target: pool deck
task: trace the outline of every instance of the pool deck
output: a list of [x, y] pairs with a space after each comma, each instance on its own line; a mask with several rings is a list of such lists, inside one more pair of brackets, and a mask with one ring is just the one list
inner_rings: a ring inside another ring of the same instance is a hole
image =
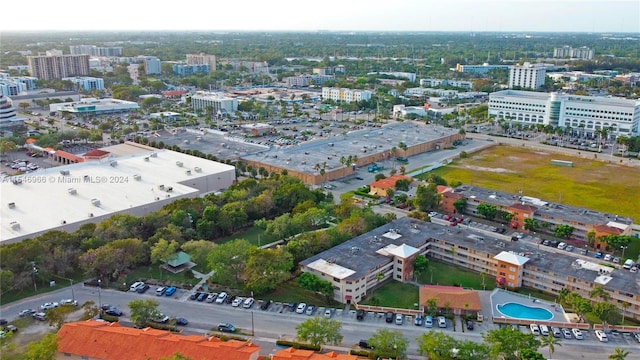
[[[500, 289], [496, 289], [490, 294], [491, 308], [491, 313], [493, 318], [511, 318], [503, 314], [497, 310], [497, 306], [509, 303], [517, 303], [525, 306], [542, 308], [548, 310], [553, 316], [553, 318], [544, 321], [557, 322], [569, 322], [561, 305], [532, 297], [523, 294], [511, 292]], [[522, 320], [518, 318], [512, 318], [515, 319]]]

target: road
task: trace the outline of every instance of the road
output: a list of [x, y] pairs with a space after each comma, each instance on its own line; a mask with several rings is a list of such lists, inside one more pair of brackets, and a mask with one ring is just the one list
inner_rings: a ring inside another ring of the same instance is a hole
[[[290, 312], [280, 304], [274, 304], [268, 311], [263, 311], [258, 308], [258, 303], [251, 309], [234, 308], [227, 304], [222, 305], [188, 300], [188, 293], [180, 289], [173, 297], [155, 296], [153, 286], [146, 294], [142, 294], [106, 289], [98, 289], [77, 284], [72, 287], [74, 296], [81, 304], [89, 300], [118, 307], [126, 313], [121, 320], [125, 323], [128, 319], [128, 302], [135, 299], [155, 299], [160, 303], [159, 310], [168, 316], [183, 316], [191, 322], [183, 331], [192, 334], [206, 334], [221, 321], [233, 323], [242, 333], [249, 334], [254, 330], [252, 341], [261, 346], [261, 354], [267, 355], [276, 351], [275, 340], [285, 338], [290, 339], [295, 336], [295, 326], [309, 317]], [[354, 348], [360, 339], [366, 339], [379, 328], [388, 328], [401, 330], [408, 341], [410, 358], [418, 359], [416, 338], [428, 330], [423, 327], [415, 327], [410, 320], [403, 325], [387, 324], [384, 319], [373, 314], [367, 314], [363, 323], [357, 321], [353, 310], [347, 312], [340, 308], [334, 310], [333, 319], [342, 322], [344, 339], [340, 345], [326, 348], [344, 351]], [[640, 344], [630, 337], [612, 336], [610, 343], [599, 343], [592, 333], [587, 333], [585, 341], [571, 340], [563, 340], [561, 347], [556, 347], [554, 357], [561, 359], [604, 359], [617, 347], [625, 348], [633, 353], [626, 359], [640, 359]], [[0, 317], [11, 320], [17, 317], [19, 311], [26, 308], [37, 308], [43, 303], [72, 297], [71, 286], [60, 290], [6, 305], [0, 308]], [[454, 332], [451, 327], [441, 330], [455, 338], [481, 342], [482, 333], [496, 327], [491, 323], [478, 324], [474, 331]], [[316, 314], [322, 314], [325, 308], [319, 308]], [[546, 354], [546, 349], [541, 349], [542, 354]]]

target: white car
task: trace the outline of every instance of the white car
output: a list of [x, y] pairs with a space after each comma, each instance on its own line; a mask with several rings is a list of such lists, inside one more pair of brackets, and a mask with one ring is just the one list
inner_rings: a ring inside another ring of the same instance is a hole
[[232, 305], [232, 307], [238, 307], [243, 303], [244, 299], [243, 297], [237, 297], [233, 300]]
[[571, 331], [575, 339], [579, 340], [583, 340], [584, 338], [583, 334], [581, 330], [577, 328], [573, 328]]
[[569, 329], [565, 328], [563, 328], [562, 331], [563, 337], [566, 339], [572, 339], [572, 333]]
[[595, 330], [595, 334], [599, 341], [602, 342], [608, 342], [608, 338], [605, 332], [601, 330]]
[[227, 297], [228, 296], [226, 292], [221, 292], [217, 297], [215, 301], [218, 304], [223, 304]]
[[250, 297], [249, 297], [245, 299], [243, 303], [243, 308], [251, 308], [255, 301], [254, 298]]
[[214, 293], [211, 293], [207, 296], [206, 301], [206, 302], [211, 303], [215, 301], [216, 301], [218, 294]]
[[49, 303], [45, 303], [42, 305], [40, 307], [41, 310], [44, 311], [56, 308], [60, 305], [56, 302], [47, 302]]
[[330, 309], [326, 309], [324, 313], [324, 316], [328, 318], [331, 318], [332, 314], [332, 310]]
[[567, 244], [564, 242], [560, 242], [557, 247], [558, 249], [563, 250], [567, 247]]
[[301, 314], [303, 314], [306, 308], [306, 304], [304, 303], [299, 303], [296, 309], [296, 313]]
[[78, 306], [78, 304], [77, 300], [69, 299], [63, 299], [58, 303], [61, 305], [67, 305]]
[[607, 261], [612, 261], [613, 257], [611, 256], [613, 255], [607, 254], [604, 256], [604, 260]]

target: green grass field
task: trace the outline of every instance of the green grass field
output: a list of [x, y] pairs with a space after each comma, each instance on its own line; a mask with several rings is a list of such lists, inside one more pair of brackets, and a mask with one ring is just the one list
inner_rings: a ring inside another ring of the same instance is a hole
[[[497, 146], [487, 150], [472, 154], [468, 158], [456, 160], [450, 165], [434, 170], [433, 173], [442, 176], [450, 183], [459, 181], [465, 184], [513, 193], [521, 191], [523, 195], [535, 197], [548, 201], [557, 202], [579, 207], [583, 207], [604, 212], [632, 217], [636, 219], [640, 218], [640, 203], [633, 194], [640, 194], [640, 168], [623, 166], [617, 164], [572, 157], [525, 148], [506, 146]], [[574, 167], [566, 167], [551, 165], [551, 159], [573, 161]]]
[[342, 306], [334, 301], [328, 300], [323, 296], [319, 295], [316, 293], [305, 289], [299, 286], [296, 278], [281, 285], [274, 291], [260, 298], [286, 303], [293, 302], [303, 302], [307, 304], [313, 304], [317, 306]]
[[276, 239], [269, 235], [265, 233], [263, 229], [253, 226], [244, 231], [225, 237], [216, 240], [217, 243], [222, 243], [237, 239], [244, 239], [248, 241], [253, 245], [260, 246], [276, 241]]
[[396, 281], [389, 281], [377, 289], [362, 302], [363, 305], [384, 306], [389, 307], [413, 309], [417, 308], [414, 305], [419, 303], [419, 290], [417, 286], [411, 284], [403, 283]]
[[484, 279], [484, 287], [481, 274], [452, 265], [437, 261], [430, 258], [427, 270], [420, 273], [418, 277], [418, 282], [422, 284], [427, 284], [451, 286], [461, 286], [467, 288], [472, 288], [476, 290], [493, 290], [495, 286], [495, 277], [486, 275]]

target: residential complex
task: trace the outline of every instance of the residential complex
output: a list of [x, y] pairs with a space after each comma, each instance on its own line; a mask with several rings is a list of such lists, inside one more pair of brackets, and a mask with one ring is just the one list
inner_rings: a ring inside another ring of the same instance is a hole
[[102, 78], [86, 77], [69, 77], [61, 79], [64, 81], [71, 81], [76, 87], [85, 91], [98, 90], [105, 90], [104, 84], [104, 80]]
[[346, 103], [362, 101], [366, 101], [370, 100], [372, 95], [371, 91], [365, 90], [357, 90], [340, 88], [326, 87], [322, 87], [322, 96], [323, 100], [332, 100], [338, 102], [344, 102]]
[[343, 303], [357, 302], [387, 279], [405, 282], [413, 279], [412, 261], [421, 254], [447, 263], [485, 274], [488, 282], [493, 280], [500, 286], [511, 289], [523, 287], [533, 288], [556, 295], [561, 289], [567, 289], [587, 298], [595, 286], [602, 286], [615, 304], [625, 302], [630, 304], [626, 311], [627, 315], [640, 320], [640, 285], [638, 275], [617, 265], [607, 266], [601, 265], [597, 259], [587, 256], [555, 249], [526, 241], [511, 241], [498, 234], [460, 225], [455, 227], [426, 222], [406, 217], [391, 222], [305, 260], [300, 263], [301, 270], [312, 273], [331, 283], [334, 290], [334, 299]]
[[202, 92], [198, 92], [191, 96], [191, 104], [194, 111], [200, 110], [204, 110], [208, 113], [216, 114], [219, 113], [226, 113], [231, 114], [238, 110], [238, 100], [235, 98], [227, 97], [222, 93]]
[[460, 80], [440, 79], [427, 78], [425, 79], [420, 79], [419, 83], [421, 87], [450, 87], [461, 88], [471, 90], [473, 86], [473, 82], [469, 81]]
[[24, 124], [25, 119], [17, 116], [15, 107], [12, 101], [9, 97], [0, 94], [0, 130], [4, 131], [5, 130], [12, 129], [16, 127]]
[[574, 59], [589, 60], [593, 59], [594, 55], [594, 50], [589, 48], [585, 46], [578, 48], [573, 48], [570, 46], [564, 46], [562, 47], [554, 48], [553, 55], [554, 58], [569, 59]]
[[209, 71], [215, 71], [217, 66], [216, 61], [216, 55], [209, 55], [202, 53], [198, 54], [186, 54], [186, 63], [189, 65], [209, 65]]
[[311, 75], [300, 75], [287, 77], [284, 79], [288, 87], [306, 87], [312, 85], [322, 85], [324, 82], [335, 79], [333, 75], [322, 75], [315, 74]]
[[522, 65], [518, 66], [513, 66], [509, 68], [509, 80], [508, 87], [511, 88], [517, 87], [531, 89], [537, 89], [544, 86], [545, 81], [546, 67], [542, 64], [533, 64], [526, 62]]
[[71, 55], [89, 55], [97, 57], [119, 57], [123, 55], [123, 47], [100, 47], [93, 45], [69, 45]]
[[39, 80], [35, 77], [20, 76], [13, 77], [6, 73], [0, 73], [0, 95], [9, 96], [14, 96], [34, 90], [37, 88], [36, 81]]
[[[443, 192], [441, 206], [446, 213], [456, 213], [455, 200], [465, 199], [466, 207], [464, 213], [480, 216], [477, 210], [478, 205], [483, 204], [493, 205], [499, 210], [505, 211], [513, 215], [509, 226], [520, 231], [529, 232], [524, 227], [526, 218], [536, 220], [540, 227], [552, 231], [557, 225], [568, 225], [574, 227], [573, 237], [579, 240], [586, 241], [588, 232], [601, 228], [601, 235], [605, 235], [606, 230], [603, 226], [611, 228], [610, 234], [621, 235], [631, 235], [632, 226], [634, 219], [622, 216], [600, 212], [593, 210], [569, 206], [564, 204], [549, 202], [536, 198], [466, 185], [462, 185], [454, 189]], [[600, 244], [595, 244], [596, 249], [605, 248]]]
[[101, 152], [89, 152], [84, 157], [50, 149], [42, 149], [52, 161], [70, 164], [52, 168], [42, 169], [37, 172], [13, 177], [0, 183], [3, 204], [0, 208], [0, 242], [16, 242], [35, 237], [52, 230], [73, 232], [86, 223], [97, 223], [118, 214], [144, 215], [161, 208], [177, 199], [193, 197], [226, 189], [235, 182], [235, 167], [228, 165], [168, 150], [160, 150], [134, 143], [126, 143], [103, 148]]
[[89, 59], [89, 55], [55, 55], [53, 56], [28, 56], [27, 58], [30, 75], [43, 80], [57, 80], [71, 76], [87, 76], [90, 74]]
[[490, 65], [486, 63], [481, 65], [467, 65], [457, 64], [455, 69], [457, 72], [473, 74], [481, 75], [485, 75], [494, 70], [508, 70], [510, 67], [510, 65]]
[[144, 65], [144, 69], [146, 74], [149, 75], [160, 74], [162, 73], [161, 62], [159, 58], [152, 56], [138, 56], [137, 59], [141, 61]]
[[556, 126], [562, 128], [570, 127], [574, 132], [593, 135], [598, 129], [608, 129], [611, 136], [640, 136], [640, 101], [617, 98], [573, 95], [556, 93], [546, 93], [511, 90], [505, 90], [492, 93], [489, 97], [488, 114], [498, 119], [525, 124], [539, 124]]
[[174, 64], [172, 67], [173, 73], [182, 76], [188, 76], [196, 74], [203, 75], [208, 75], [210, 72], [210, 64]]

